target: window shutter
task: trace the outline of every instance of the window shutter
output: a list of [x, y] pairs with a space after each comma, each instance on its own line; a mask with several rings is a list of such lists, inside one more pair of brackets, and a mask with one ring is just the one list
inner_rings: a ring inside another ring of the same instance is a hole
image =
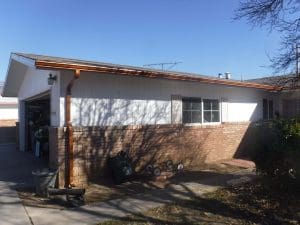
[[228, 99], [226, 98], [221, 98], [221, 121], [224, 122], [229, 122], [229, 115], [228, 110], [229, 112], [229, 106]]
[[267, 99], [263, 99], [263, 119], [266, 120], [268, 119], [268, 100]]
[[178, 124], [182, 123], [182, 97], [178, 95], [172, 95], [171, 98], [171, 123], [174, 124]]
[[269, 100], [269, 104], [268, 108], [269, 106], [268, 111], [269, 115], [269, 119], [273, 119], [273, 117], [274, 111], [273, 113], [274, 109], [273, 110], [274, 107], [273, 100]]

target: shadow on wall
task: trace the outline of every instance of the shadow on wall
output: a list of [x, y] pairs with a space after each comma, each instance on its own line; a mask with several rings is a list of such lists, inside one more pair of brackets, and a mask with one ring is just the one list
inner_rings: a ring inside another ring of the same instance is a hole
[[[171, 100], [144, 100], [122, 99], [108, 99], [86, 98], [74, 98], [72, 101], [72, 107], [75, 109], [72, 113], [73, 126], [103, 126], [124, 125], [147, 124], [171, 124]], [[222, 102], [222, 114], [224, 121], [256, 121], [262, 118], [262, 110], [261, 106], [254, 102], [236, 101]]]
[[76, 110], [72, 115], [73, 125], [82, 126], [103, 126], [124, 125], [147, 124], [163, 124], [170, 123], [171, 107], [170, 101], [139, 100], [121, 99], [78, 99], [73, 100], [72, 104]]
[[159, 126], [152, 125], [150, 126], [131, 126], [95, 127], [74, 128], [75, 152], [75, 157], [74, 170], [78, 177], [77, 183], [85, 182], [88, 180], [97, 180], [98, 177], [109, 175], [109, 171], [107, 165], [107, 160], [109, 156], [115, 155], [122, 150], [128, 153], [131, 159], [136, 172], [140, 173], [144, 171], [148, 164], [158, 165], [170, 159], [175, 163], [183, 162], [186, 167], [192, 166], [196, 163], [203, 163], [206, 157], [205, 153], [202, 149], [203, 142], [196, 143], [195, 141], [191, 141], [192, 136], [187, 133], [182, 126], [174, 126], [172, 127], [163, 125]]
[[250, 125], [243, 136], [239, 145], [233, 157], [237, 159], [254, 160], [254, 159], [259, 151], [263, 147], [265, 146], [263, 145], [272, 139], [270, 139], [271, 135], [270, 130], [268, 126], [269, 126], [269, 122], [268, 121], [264, 122], [260, 121], [255, 123], [251, 123]]
[[[175, 163], [179, 163], [183, 162], [186, 166], [190, 166], [196, 163], [203, 163], [206, 157], [206, 152], [202, 150], [202, 145], [210, 133], [198, 133], [191, 127], [185, 127], [181, 125], [158, 125], [161, 119], [165, 114], [169, 107], [166, 103], [165, 105], [160, 105], [158, 110], [153, 111], [152, 107], [157, 107], [152, 105], [140, 106], [136, 106], [139, 113], [138, 119], [135, 123], [141, 124], [150, 122], [157, 125], [142, 125], [114, 126], [74, 126], [74, 150], [75, 156], [74, 167], [75, 183], [83, 184], [90, 180], [95, 180], [102, 176], [109, 175], [109, 171], [107, 167], [107, 161], [108, 157], [116, 154], [122, 150], [127, 152], [131, 158], [133, 165], [137, 172], [142, 172], [150, 164], [159, 164], [170, 159]], [[96, 101], [92, 103], [83, 100], [79, 102], [80, 118], [85, 117], [85, 122], [79, 119], [79, 124], [110, 124], [114, 115], [112, 112], [121, 108], [124, 112], [128, 112], [127, 108], [129, 103], [121, 106], [113, 100], [106, 102]], [[59, 151], [58, 153], [60, 169], [60, 184], [62, 186], [64, 169], [64, 156], [62, 153], [64, 144], [64, 134], [62, 129], [60, 130], [58, 140], [63, 143], [58, 144]], [[132, 116], [125, 113], [119, 122], [124, 121]], [[98, 109], [96, 113], [95, 104]], [[149, 110], [153, 112], [148, 114]]]
[[[143, 106], [136, 105], [138, 112], [138, 119], [131, 124], [146, 124], [150, 121], [155, 125], [118, 125], [132, 117], [128, 109], [129, 105], [129, 101], [125, 102], [121, 105], [114, 100], [105, 101], [93, 101], [89, 100], [77, 102], [80, 116], [77, 124], [83, 125], [87, 124], [90, 126], [74, 126], [74, 151], [75, 157], [74, 166], [75, 184], [78, 186], [83, 186], [90, 181], [97, 181], [100, 177], [109, 175], [107, 164], [108, 157], [116, 154], [122, 150], [127, 152], [131, 158], [136, 171], [140, 173], [144, 171], [148, 164], [153, 164], [158, 165], [170, 159], [175, 163], [183, 163], [186, 168], [192, 168], [200, 166], [207, 162], [217, 161], [239, 156], [243, 151], [243, 144], [239, 143], [244, 139], [244, 134], [247, 135], [249, 123], [241, 124], [225, 124], [214, 126], [185, 126], [180, 124], [176, 125], [165, 125], [159, 124], [169, 107], [167, 104], [158, 106], [160, 110], [153, 110], [151, 105]], [[65, 136], [62, 128], [58, 128], [58, 144], [57, 161], [60, 168], [60, 185], [63, 186], [64, 170]], [[114, 110], [123, 110], [124, 114], [114, 126], [105, 126], [115, 120]], [[100, 124], [103, 126], [91, 126], [94, 124]], [[152, 110], [151, 114], [148, 110]]]

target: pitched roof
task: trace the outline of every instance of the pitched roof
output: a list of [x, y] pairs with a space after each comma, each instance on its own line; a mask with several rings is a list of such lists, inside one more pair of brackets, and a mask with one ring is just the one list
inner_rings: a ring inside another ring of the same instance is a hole
[[290, 74], [286, 75], [272, 76], [260, 78], [247, 80], [248, 82], [252, 82], [257, 83], [269, 85], [281, 87], [284, 89], [295, 89], [300, 87], [300, 81], [299, 76], [296, 76], [296, 74]]
[[211, 76], [207, 76], [193, 73], [189, 73], [173, 71], [169, 71], [153, 69], [142, 67], [131, 66], [114, 64], [99, 62], [76, 59], [38, 55], [34, 54], [16, 53], [11, 54], [28, 59], [34, 61], [35, 68], [42, 69], [53, 69], [76, 70], [87, 71], [104, 73], [113, 74], [117, 74], [129, 76], [134, 76], [165, 79], [186, 81], [190, 81], [213, 84], [229, 85], [230, 86], [245, 87], [262, 89], [274, 91], [279, 90], [278, 86], [268, 85], [264, 84], [260, 84], [252, 82], [239, 81], [230, 79], [224, 79]]
[[0, 82], [0, 95], [2, 95], [3, 88], [4, 84], [4, 82]]
[[167, 74], [174, 74], [187, 76], [192, 77], [215, 78], [212, 76], [202, 75], [194, 73], [190, 73], [173, 71], [169, 71], [150, 68], [144, 67], [132, 66], [119, 64], [107, 63], [103, 62], [93, 61], [78, 59], [68, 58], [49, 56], [33, 54], [21, 53], [11, 53], [13, 54], [27, 58], [39, 62], [54, 62], [63, 64], [68, 65], [86, 65], [98, 67], [117, 68], [122, 68], [130, 70], [140, 70], [150, 72], [157, 72]]
[[4, 84], [5, 83], [0, 81], [0, 106], [17, 106], [18, 102], [17, 104], [17, 99], [13, 98], [6, 98], [2, 97], [2, 93]]

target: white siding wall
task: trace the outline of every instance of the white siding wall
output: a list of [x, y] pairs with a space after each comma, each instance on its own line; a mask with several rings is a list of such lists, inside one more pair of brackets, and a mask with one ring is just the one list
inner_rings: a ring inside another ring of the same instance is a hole
[[[10, 98], [4, 97], [3, 98], [0, 94], [0, 120], [17, 120], [18, 118], [18, 108], [17, 103], [18, 105], [18, 100], [17, 98], [13, 98], [9, 97]], [[2, 87], [0, 87], [0, 92], [2, 91]]]
[[18, 95], [19, 100], [22, 100], [27, 99], [40, 94], [44, 92], [46, 92], [50, 90], [51, 86], [48, 85], [47, 80], [48, 77], [51, 72], [44, 70], [37, 70], [33, 68], [28, 68], [24, 77], [24, 79], [20, 88]]
[[[51, 126], [59, 126], [60, 124], [60, 80], [61, 82], [60, 76], [60, 72], [52, 73], [57, 75], [57, 80], [54, 85], [51, 86], [51, 92], [50, 97], [51, 95], [50, 110], [50, 114]], [[62, 118], [64, 118], [63, 116]]]
[[[197, 97], [222, 100], [221, 106], [222, 112], [222, 122], [231, 122], [256, 121], [262, 118], [262, 98], [274, 99], [274, 112], [277, 108], [277, 103], [276, 94], [269, 93], [262, 90], [247, 88], [229, 87], [221, 85], [216, 85], [202, 84], [194, 82], [170, 81], [171, 80], [130, 77], [91, 73], [82, 73], [80, 78], [75, 82], [72, 95], [72, 121], [73, 125], [91, 126], [94, 125], [112, 125], [145, 124], [167, 124], [171, 123], [171, 96]], [[73, 75], [71, 72], [62, 72], [61, 81], [60, 116], [60, 125], [63, 126], [64, 122], [64, 101], [65, 89], [69, 81]]]
[[[31, 98], [33, 98], [41, 94], [46, 92], [50, 92], [51, 99], [50, 106], [51, 114], [50, 119], [51, 117], [51, 126], [59, 126], [60, 119], [59, 114], [60, 107], [59, 102], [60, 97], [59, 96], [60, 85], [59, 72], [55, 71], [43, 70], [39, 70], [32, 68], [28, 68], [18, 94], [19, 102], [19, 127], [20, 149], [22, 151], [24, 151], [25, 143], [25, 101]], [[47, 80], [50, 73], [53, 75], [57, 75], [58, 78], [56, 82], [53, 86], [48, 85], [48, 81]]]
[[[60, 73], [56, 71], [43, 70], [39, 70], [32, 68], [28, 68], [24, 77], [24, 79], [20, 88], [18, 95], [18, 97], [20, 101], [32, 98], [33, 97], [40, 95], [41, 93], [50, 92], [51, 100], [50, 104], [51, 112], [51, 125], [54, 126], [59, 126], [59, 120], [60, 122], [59, 113], [60, 108], [59, 102], [60, 78], [59, 80], [60, 74]], [[54, 77], [55, 75], [58, 77], [56, 82], [55, 85], [48, 85], [48, 83], [47, 79], [48, 79], [50, 72]]]
[[[17, 98], [9, 97], [2, 97], [0, 94], [0, 104], [4, 103], [2, 104], [9, 103], [13, 103], [17, 104], [18, 100]], [[1, 89], [0, 91], [1, 93]]]
[[0, 120], [18, 120], [18, 107], [16, 106], [10, 106], [0, 105]]

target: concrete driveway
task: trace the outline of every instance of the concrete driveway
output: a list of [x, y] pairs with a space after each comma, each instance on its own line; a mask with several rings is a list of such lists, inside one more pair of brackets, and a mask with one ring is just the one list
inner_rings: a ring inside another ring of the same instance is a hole
[[15, 144], [0, 144], [0, 218], [1, 224], [10, 225], [28, 225], [32, 224], [28, 215], [17, 194], [16, 189], [19, 186], [24, 186], [31, 185], [32, 187], [33, 180], [31, 172], [34, 169], [42, 166], [42, 162], [34, 158], [30, 153], [26, 153], [22, 152], [16, 150]]

